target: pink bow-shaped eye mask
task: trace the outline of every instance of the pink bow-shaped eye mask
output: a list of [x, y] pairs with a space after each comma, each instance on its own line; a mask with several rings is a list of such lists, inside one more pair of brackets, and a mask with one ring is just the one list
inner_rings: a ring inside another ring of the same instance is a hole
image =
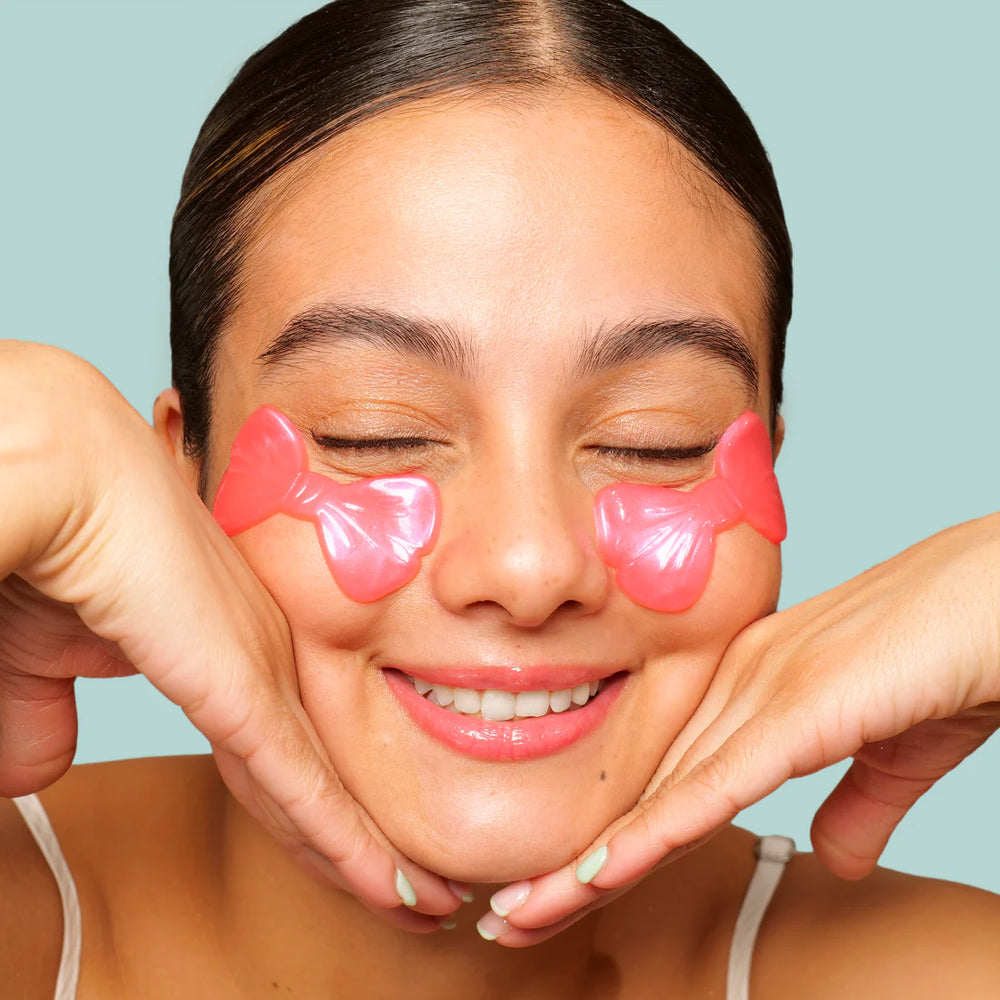
[[754, 412], [746, 411], [729, 426], [715, 449], [714, 477], [687, 491], [666, 487], [619, 483], [601, 489], [595, 500], [598, 547], [604, 562], [616, 571], [616, 581], [623, 592], [637, 604], [660, 612], [680, 612], [692, 607], [706, 587], [714, 559], [716, 534], [745, 522], [770, 541], [777, 544], [787, 536], [784, 508], [773, 468], [771, 443], [763, 422]]
[[272, 407], [264, 406], [255, 411], [240, 429], [232, 447], [230, 464], [220, 483], [212, 513], [227, 535], [235, 535], [278, 513], [314, 522], [328, 568], [344, 594], [356, 602], [374, 602], [410, 582], [419, 572], [420, 558], [432, 548], [438, 532], [440, 504], [437, 488], [425, 478], [414, 476], [385, 477], [340, 484], [326, 476], [309, 471], [307, 447], [301, 435], [288, 418]]

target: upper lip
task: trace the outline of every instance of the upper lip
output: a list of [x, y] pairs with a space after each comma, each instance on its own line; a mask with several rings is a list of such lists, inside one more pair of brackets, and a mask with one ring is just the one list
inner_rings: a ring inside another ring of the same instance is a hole
[[381, 669], [395, 669], [412, 677], [419, 678], [433, 684], [484, 691], [489, 690], [518, 691], [561, 690], [604, 679], [625, 669], [622, 665], [543, 664], [523, 665], [406, 665], [399, 663], [385, 663]]

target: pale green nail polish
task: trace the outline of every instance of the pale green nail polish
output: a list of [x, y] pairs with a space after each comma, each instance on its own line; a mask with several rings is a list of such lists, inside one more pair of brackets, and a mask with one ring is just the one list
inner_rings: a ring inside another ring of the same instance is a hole
[[397, 894], [404, 904], [411, 907], [416, 905], [417, 901], [417, 896], [411, 884], [403, 872], [397, 868], [395, 878], [395, 886]]
[[607, 845], [600, 847], [588, 856], [578, 867], [575, 874], [578, 881], [583, 884], [588, 884], [594, 879], [604, 866], [606, 862], [608, 854]]
[[523, 905], [527, 899], [530, 891], [530, 883], [520, 882], [508, 886], [494, 894], [490, 901], [492, 911], [502, 918], [506, 918], [512, 910]]
[[444, 920], [440, 921], [440, 925], [442, 929], [449, 930], [455, 929], [457, 925], [457, 921], [453, 919], [448, 920]]
[[475, 896], [471, 888], [463, 883], [460, 883], [449, 879], [448, 884], [449, 888], [456, 897], [462, 900], [462, 902], [467, 903], [474, 901]]
[[483, 939], [487, 941], [493, 941], [509, 930], [509, 924], [492, 911], [486, 914], [478, 921], [476, 926], [478, 932]]

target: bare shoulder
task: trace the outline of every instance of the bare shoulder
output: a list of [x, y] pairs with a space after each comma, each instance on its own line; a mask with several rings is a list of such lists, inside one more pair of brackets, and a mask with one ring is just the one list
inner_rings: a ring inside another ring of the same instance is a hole
[[831, 875], [811, 853], [794, 857], [762, 925], [752, 974], [762, 996], [831, 999], [847, 996], [885, 1000], [918, 1000], [960, 996], [965, 1000], [995, 1000], [1000, 988], [1000, 896], [975, 887], [878, 868], [867, 878], [851, 883]]
[[[120, 901], [141, 886], [149, 892], [153, 878], [169, 880], [202, 863], [211, 810], [220, 802], [218, 777], [210, 757], [179, 757], [120, 761], [72, 767], [64, 777], [38, 795], [76, 886], [87, 934], [85, 958], [100, 966], [102, 956], [114, 954], [115, 929], [112, 914], [120, 911]], [[18, 983], [11, 996], [52, 998], [62, 945], [62, 905], [54, 875], [14, 801], [0, 798], [0, 984]]]
[[163, 841], [180, 827], [193, 823], [205, 827], [207, 810], [220, 801], [221, 782], [210, 757], [202, 755], [132, 759], [76, 766], [39, 796], [68, 856], [71, 851], [77, 854], [81, 862], [99, 867], [105, 856], [112, 856], [117, 864], [121, 861], [120, 849], [141, 849], [151, 841]]
[[51, 872], [25, 822], [12, 800], [0, 799], [0, 982], [12, 991], [10, 995], [32, 1000], [37, 997], [50, 1000], [54, 990], [61, 946], [61, 902]]

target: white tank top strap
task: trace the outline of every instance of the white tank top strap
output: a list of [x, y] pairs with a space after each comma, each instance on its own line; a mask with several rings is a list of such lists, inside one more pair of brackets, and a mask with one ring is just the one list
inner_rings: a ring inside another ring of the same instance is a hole
[[76, 997], [81, 953], [81, 912], [76, 887], [57, 838], [42, 803], [35, 794], [12, 799], [20, 812], [38, 845], [56, 880], [62, 904], [63, 918], [63, 942], [54, 1000], [72, 1000]]
[[789, 859], [795, 854], [795, 843], [791, 838], [775, 835], [759, 837], [754, 851], [758, 861], [747, 889], [735, 927], [729, 958], [726, 994], [726, 1000], [749, 1000], [749, 985], [752, 954], [761, 921]]

